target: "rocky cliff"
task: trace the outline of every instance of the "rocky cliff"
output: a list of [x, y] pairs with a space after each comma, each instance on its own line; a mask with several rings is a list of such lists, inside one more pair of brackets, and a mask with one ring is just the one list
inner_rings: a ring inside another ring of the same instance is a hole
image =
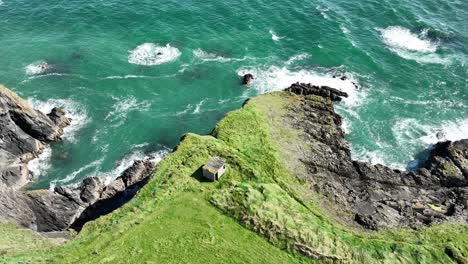
[[63, 133], [63, 128], [70, 124], [70, 120], [63, 109], [55, 108], [47, 115], [33, 108], [24, 100], [7, 88], [0, 86], [0, 218], [14, 222], [19, 225], [43, 232], [65, 230], [71, 227], [78, 229], [87, 221], [92, 220], [99, 216], [110, 212], [130, 199], [154, 169], [154, 163], [148, 160], [137, 161], [120, 176], [107, 186], [100, 177], [91, 177], [76, 185], [57, 187], [52, 191], [47, 190], [25, 191], [20, 189], [31, 180], [32, 176], [27, 167], [27, 163], [38, 156], [43, 150], [47, 144], [61, 140]]
[[31, 178], [31, 174], [27, 167], [27, 162], [36, 157], [41, 153], [46, 144], [60, 140], [65, 126], [69, 125], [70, 121], [65, 115], [63, 109], [55, 108], [47, 115], [32, 108], [27, 102], [5, 87], [0, 85], [0, 182], [13, 189], [18, 189], [25, 185]]
[[334, 110], [332, 101], [337, 101], [346, 94], [328, 87], [318, 87], [311, 85], [297, 83], [285, 90], [300, 95], [300, 103], [290, 105], [285, 123], [300, 131], [300, 135], [306, 146], [297, 145], [296, 157], [290, 157], [306, 166], [306, 172], [297, 173], [297, 177], [312, 184], [312, 191], [327, 197], [323, 207], [333, 208], [344, 219], [356, 222], [366, 228], [375, 229], [386, 227], [408, 227], [416, 229], [426, 225], [448, 221], [466, 223], [468, 219], [468, 140], [453, 142], [440, 142], [434, 146], [428, 159], [419, 170], [412, 172], [404, 172], [383, 166], [352, 160], [350, 149], [341, 126], [342, 119]]

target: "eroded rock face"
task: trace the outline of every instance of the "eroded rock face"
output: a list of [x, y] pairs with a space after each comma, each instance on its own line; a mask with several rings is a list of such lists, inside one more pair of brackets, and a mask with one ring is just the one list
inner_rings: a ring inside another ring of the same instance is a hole
[[[455, 142], [442, 142], [435, 145], [429, 158], [421, 168], [414, 172], [403, 172], [380, 165], [374, 165], [352, 160], [349, 146], [345, 139], [341, 126], [341, 118], [334, 110], [332, 101], [338, 101], [342, 93], [328, 87], [320, 87], [304, 84], [294, 84], [286, 91], [301, 95], [300, 103], [292, 105], [286, 119], [289, 125], [301, 131], [301, 136], [307, 147], [297, 151], [298, 156], [294, 158], [300, 161], [306, 169], [305, 173], [297, 172], [297, 177], [310, 183], [312, 190], [326, 197], [325, 206], [336, 212], [340, 218], [356, 223], [368, 229], [379, 229], [387, 227], [408, 227], [416, 229], [444, 221], [451, 221], [464, 223], [468, 221], [467, 199], [468, 195], [468, 139]], [[318, 100], [317, 95], [326, 99]]]
[[70, 119], [65, 117], [65, 113], [62, 109], [56, 108], [48, 115], [34, 109], [24, 100], [10, 90], [0, 85], [0, 182], [11, 188], [18, 189], [25, 185], [30, 179], [31, 175], [26, 165], [28, 161], [38, 156], [42, 151], [47, 143], [59, 141], [63, 133], [63, 128], [70, 124]]

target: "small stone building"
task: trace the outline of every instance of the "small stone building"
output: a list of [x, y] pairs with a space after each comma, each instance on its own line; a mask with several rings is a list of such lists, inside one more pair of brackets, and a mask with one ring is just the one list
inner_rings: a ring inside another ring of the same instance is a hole
[[216, 181], [225, 173], [226, 169], [225, 161], [219, 157], [213, 157], [208, 163], [203, 166], [203, 176], [207, 179], [211, 180], [212, 181]]

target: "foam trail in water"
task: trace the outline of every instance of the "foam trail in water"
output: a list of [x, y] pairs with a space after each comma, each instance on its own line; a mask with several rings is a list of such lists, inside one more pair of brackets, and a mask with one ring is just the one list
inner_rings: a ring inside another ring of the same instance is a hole
[[104, 119], [104, 120], [108, 120], [112, 122], [120, 121], [113, 125], [115, 127], [122, 125], [125, 121], [125, 117], [131, 112], [134, 111], [141, 111], [139, 112], [147, 111], [152, 104], [147, 100], [143, 101], [138, 101], [135, 97], [131, 96], [127, 98], [111, 97], [117, 102], [112, 105], [112, 109]]
[[193, 113], [196, 114], [200, 113], [200, 109], [203, 104], [204, 104], [205, 100], [203, 100], [201, 101], [197, 104]]
[[285, 37], [280, 37], [277, 35], [276, 34], [273, 30], [270, 30], [269, 32], [271, 35], [272, 40], [275, 41], [279, 41]]
[[192, 51], [193, 55], [198, 58], [205, 62], [211, 61], [222, 62], [228, 62], [232, 60], [232, 59], [217, 55], [218, 54], [208, 53], [206, 52], [201, 49], [197, 49]]
[[169, 44], [165, 46], [159, 46], [153, 43], [145, 43], [138, 46], [133, 50], [129, 51], [128, 62], [133, 64], [149, 66], [158, 65], [176, 60], [181, 54], [181, 53], [177, 48], [173, 47]]
[[295, 63], [295, 62], [303, 60], [309, 58], [311, 55], [307, 53], [304, 53], [300, 54], [293, 56], [289, 59], [288, 60], [286, 63], [286, 65], [290, 65]]

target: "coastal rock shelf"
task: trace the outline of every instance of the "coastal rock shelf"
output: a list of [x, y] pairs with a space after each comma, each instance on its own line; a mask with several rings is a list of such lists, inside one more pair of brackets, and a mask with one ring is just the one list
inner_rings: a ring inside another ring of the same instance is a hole
[[[300, 162], [305, 170], [295, 173], [298, 178], [311, 183], [312, 191], [327, 197], [326, 208], [335, 208], [329, 211], [343, 212], [339, 217], [349, 221], [353, 220], [365, 228], [376, 229], [387, 227], [408, 227], [417, 229], [423, 226], [446, 221], [466, 223], [468, 218], [467, 202], [468, 194], [468, 139], [455, 142], [439, 142], [433, 148], [428, 159], [419, 170], [412, 172], [404, 172], [383, 166], [352, 160], [350, 149], [341, 126], [342, 119], [335, 111], [331, 101], [338, 101], [346, 94], [328, 87], [319, 87], [306, 84], [294, 84], [286, 90], [301, 96], [298, 102], [289, 106], [285, 124], [299, 131], [302, 142], [306, 145], [292, 144], [297, 149], [283, 156], [286, 160], [294, 159], [294, 163]], [[290, 153], [296, 153], [294, 157]]]
[[63, 128], [70, 124], [70, 119], [66, 117], [65, 111], [59, 108], [55, 108], [47, 115], [31, 107], [27, 102], [5, 87], [0, 86], [0, 218], [37, 231], [44, 232], [65, 230], [71, 227], [78, 230], [88, 221], [110, 212], [128, 201], [145, 182], [154, 169], [154, 162], [147, 160], [135, 161], [123, 174], [108, 185], [99, 177], [93, 177], [87, 178], [77, 185], [55, 187], [53, 191], [46, 190], [24, 191], [20, 189], [33, 178], [26, 164], [41, 153], [47, 144], [61, 140], [63, 133]]

